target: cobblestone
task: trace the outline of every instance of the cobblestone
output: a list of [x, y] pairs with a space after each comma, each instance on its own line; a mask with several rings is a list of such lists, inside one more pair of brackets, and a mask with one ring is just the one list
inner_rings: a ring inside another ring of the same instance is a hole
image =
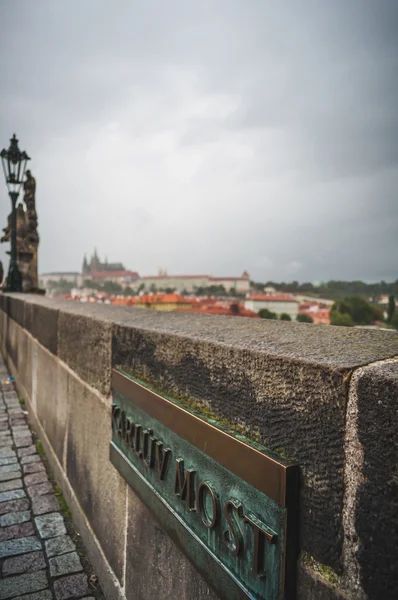
[[6, 502], [0, 504], [0, 515], [3, 515], [9, 512], [18, 511], [26, 511], [29, 507], [29, 502], [27, 498], [22, 498], [24, 499], [19, 499]]
[[5, 527], [0, 529], [0, 542], [4, 542], [4, 541], [32, 536], [36, 533], [35, 532], [32, 522], [25, 522]]
[[35, 523], [37, 528], [42, 539], [46, 539], [57, 536], [66, 534], [66, 530], [63, 519], [60, 513], [51, 513], [46, 515], [35, 517]]
[[32, 498], [32, 511], [35, 516], [57, 511], [59, 510], [59, 504], [54, 494], [48, 494], [50, 495], [39, 496], [36, 498]]
[[44, 465], [40, 462], [34, 462], [30, 464], [22, 465], [23, 472], [24, 474], [28, 474], [36, 472], [45, 471]]
[[33, 455], [37, 453], [36, 451], [36, 447], [34, 445], [30, 445], [30, 446], [19, 448], [17, 451], [18, 456], [20, 457], [24, 456]]
[[0, 466], [4, 466], [10, 464], [16, 463], [17, 462], [17, 458], [13, 456], [10, 457], [0, 458]]
[[0, 527], [5, 527], [16, 524], [25, 522], [31, 519], [31, 511], [21, 511], [19, 512], [11, 512], [4, 515], [0, 517]]
[[0, 474], [12, 472], [14, 472], [20, 469], [20, 467], [17, 462], [14, 464], [8, 464], [0, 467]]
[[0, 482], [0, 492], [4, 492], [9, 490], [18, 489], [23, 487], [22, 480], [23, 479], [19, 479], [11, 478], [12, 479], [4, 482]]
[[75, 544], [69, 536], [58, 536], [60, 537], [50, 539], [45, 542], [45, 546], [47, 557], [51, 558], [52, 556], [64, 554], [75, 550]]
[[84, 574], [79, 574], [61, 578], [54, 582], [54, 588], [56, 600], [67, 600], [70, 598], [80, 597], [88, 593], [87, 576]]
[[37, 472], [39, 473], [35, 473], [25, 476], [24, 479], [24, 484], [28, 486], [31, 486], [40, 483], [44, 483], [48, 481], [47, 474], [44, 472]]
[[39, 540], [36, 536], [34, 536], [27, 538], [15, 539], [0, 543], [0, 558], [22, 554], [38, 550], [41, 550], [42, 546]]
[[21, 477], [22, 475], [21, 471], [20, 470], [16, 470], [16, 471], [5, 473], [0, 474], [0, 482], [4, 481], [8, 481], [13, 479], [17, 479]]
[[21, 459], [21, 463], [22, 465], [27, 464], [38, 462], [41, 462], [40, 456], [37, 454], [33, 455], [31, 455], [22, 457]]
[[0, 503], [3, 502], [16, 499], [22, 498], [26, 496], [25, 490], [21, 489], [23, 490], [14, 490], [0, 493]]
[[80, 559], [76, 552], [71, 552], [71, 553], [60, 555], [49, 559], [50, 575], [53, 577], [69, 574], [77, 572], [82, 571], [82, 567]]
[[[4, 384], [1, 380], [6, 378], [3, 363], [0, 358], [0, 600], [77, 600], [82, 597], [87, 600], [89, 592], [87, 575], [92, 573], [86, 560], [82, 563], [74, 542], [67, 531], [57, 498], [54, 494], [53, 485], [49, 480], [41, 457], [38, 453], [32, 438], [30, 429], [25, 421], [25, 414], [11, 385], [4, 392]], [[96, 599], [90, 596], [89, 600], [103, 600], [100, 588], [96, 586]], [[68, 531], [74, 528], [69, 523]], [[82, 546], [77, 542], [79, 551]]]
[[27, 491], [29, 496], [32, 498], [36, 498], [39, 496], [45, 495], [51, 493], [53, 490], [52, 486], [50, 482], [45, 482], [47, 483], [43, 483], [27, 487]]
[[19, 575], [14, 577], [10, 577], [0, 581], [0, 600], [4, 600], [10, 598], [32, 592], [39, 591], [48, 587], [47, 575], [45, 571], [41, 571], [34, 573]]
[[16, 557], [6, 559], [3, 565], [3, 576], [33, 572], [46, 568], [46, 563], [43, 551], [38, 551]]

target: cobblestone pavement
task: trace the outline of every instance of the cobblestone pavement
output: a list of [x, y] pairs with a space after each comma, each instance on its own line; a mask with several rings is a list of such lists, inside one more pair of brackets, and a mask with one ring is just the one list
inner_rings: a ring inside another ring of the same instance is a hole
[[26, 414], [12, 383], [7, 382], [8, 374], [2, 359], [0, 357], [0, 380], [1, 384], [0, 403], [0, 600], [12, 599], [19, 600], [67, 600], [72, 598], [103, 599], [97, 580], [87, 559], [80, 539], [73, 527], [68, 509], [60, 490], [53, 481], [39, 442], [35, 442], [25, 418]]

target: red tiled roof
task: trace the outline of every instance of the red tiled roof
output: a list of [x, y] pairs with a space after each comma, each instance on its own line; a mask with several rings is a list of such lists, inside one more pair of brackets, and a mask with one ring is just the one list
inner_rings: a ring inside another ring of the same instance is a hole
[[264, 294], [253, 294], [249, 296], [248, 295], [247, 300], [261, 301], [278, 302], [298, 302], [297, 299], [292, 296], [285, 294], [277, 294], [273, 295], [269, 294], [270, 295]]
[[143, 279], [194, 279], [205, 278], [209, 279], [211, 278], [207, 275], [160, 275], [156, 276], [144, 276], [140, 278]]
[[136, 272], [126, 271], [100, 271], [96, 272], [92, 272], [89, 277], [105, 277], [109, 276], [116, 277], [123, 277], [134, 276], [138, 277], [140, 275]]

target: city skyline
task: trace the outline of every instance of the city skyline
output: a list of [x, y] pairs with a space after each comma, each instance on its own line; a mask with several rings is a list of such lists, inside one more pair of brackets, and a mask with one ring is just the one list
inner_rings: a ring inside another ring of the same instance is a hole
[[[248, 270], [254, 280], [302, 281], [341, 280], [391, 281], [397, 278], [398, 216], [397, 82], [398, 44], [394, 27], [398, 8], [395, 2], [364, 2], [359, 6], [307, 1], [305, 5], [216, 1], [190, 5], [176, 0], [171, 3], [120, 2], [118, 12], [106, 2], [89, 0], [79, 5], [79, 19], [69, 3], [19, 1], [0, 5], [0, 69], [3, 81], [0, 96], [0, 130], [4, 147], [15, 130], [22, 146], [32, 158], [30, 168], [37, 181], [37, 207], [40, 237], [39, 271], [79, 270], [85, 248], [104, 248], [110, 261], [118, 260], [143, 274], [156, 273], [160, 265], [172, 273], [209, 272], [231, 275]], [[10, 208], [5, 186], [0, 193], [0, 221], [5, 226]], [[8, 262], [3, 245], [0, 252], [5, 268]], [[18, 69], [7, 58], [14, 56]]]

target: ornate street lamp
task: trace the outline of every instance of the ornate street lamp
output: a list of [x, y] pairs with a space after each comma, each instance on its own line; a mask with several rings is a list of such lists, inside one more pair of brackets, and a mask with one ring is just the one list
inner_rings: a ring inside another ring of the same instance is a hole
[[3, 149], [0, 154], [7, 186], [11, 200], [12, 206], [10, 229], [10, 234], [11, 244], [9, 269], [8, 273], [6, 291], [11, 292], [22, 292], [22, 277], [18, 267], [17, 258], [17, 244], [16, 205], [26, 168], [27, 162], [30, 158], [25, 151], [21, 152], [18, 146], [18, 141], [14, 133], [10, 141], [9, 150]]

